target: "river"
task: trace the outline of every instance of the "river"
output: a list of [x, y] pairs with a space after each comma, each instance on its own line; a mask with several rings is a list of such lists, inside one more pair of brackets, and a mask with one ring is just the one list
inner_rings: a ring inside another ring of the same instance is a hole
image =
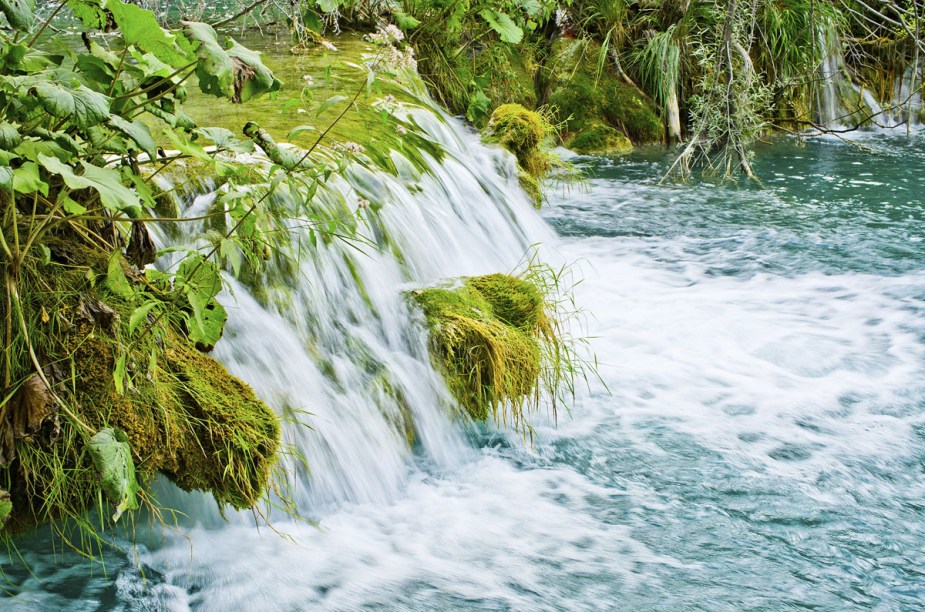
[[[386, 255], [354, 256], [369, 296], [355, 296], [333, 251], [306, 262], [317, 274], [298, 288], [290, 309], [259, 305], [243, 287], [234, 287], [229, 329], [216, 354], [273, 405], [296, 403], [313, 413], [292, 441], [304, 450], [312, 474], [302, 474], [296, 500], [316, 524], [281, 521], [257, 529], [246, 512], [223, 522], [205, 496], [188, 496], [165, 486], [162, 495], [189, 513], [181, 533], [159, 532], [124, 553], [106, 552], [104, 567], [47, 546], [45, 533], [21, 542], [31, 572], [10, 568], [6, 576], [16, 585], [3, 607], [52, 610], [283, 610], [438, 609], [545, 610], [918, 609], [925, 603], [925, 143], [919, 136], [864, 135], [855, 142], [782, 140], [759, 147], [754, 165], [764, 184], [658, 183], [670, 160], [665, 151], [644, 149], [621, 159], [578, 160], [589, 176], [584, 186], [552, 191], [540, 214], [518, 193], [510, 157], [483, 147], [459, 122], [429, 127], [453, 154], [411, 191], [399, 179], [385, 185], [392, 208], [382, 208], [408, 263], [401, 265]], [[572, 262], [583, 282], [575, 287], [602, 378], [581, 389], [570, 415], [537, 419], [534, 445], [492, 428], [465, 432], [439, 409], [447, 395], [428, 363], [421, 329], [408, 322], [399, 291], [455, 275], [509, 270], [536, 241], [551, 259]], [[371, 401], [361, 392], [365, 379], [354, 350], [337, 344], [346, 336], [357, 338], [410, 400], [421, 440], [403, 451], [380, 413], [388, 398]], [[321, 377], [316, 352], [325, 352], [339, 383]], [[325, 299], [340, 302], [328, 314], [310, 314]], [[377, 322], [361, 322], [365, 307]]]

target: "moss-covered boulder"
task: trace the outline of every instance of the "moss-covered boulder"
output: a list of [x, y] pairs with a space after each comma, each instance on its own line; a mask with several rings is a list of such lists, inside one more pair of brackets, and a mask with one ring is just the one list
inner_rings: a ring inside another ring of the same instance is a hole
[[[13, 351], [23, 359], [14, 364], [14, 374], [27, 380], [0, 414], [0, 487], [9, 491], [13, 509], [3, 534], [19, 532], [44, 523], [68, 519], [85, 525], [84, 511], [101, 503], [116, 505], [87, 446], [96, 431], [111, 430], [127, 445], [135, 478], [141, 488], [140, 500], [154, 502], [144, 491], [154, 476], [160, 472], [183, 489], [209, 491], [220, 505], [243, 509], [258, 503], [269, 484], [280, 439], [280, 420], [247, 386], [187, 339], [174, 317], [138, 319], [138, 306], [148, 300], [171, 300], [156, 280], [141, 281], [141, 273], [103, 250], [82, 244], [80, 238], [70, 235], [46, 238], [49, 256], [47, 262], [31, 261], [21, 272], [19, 284], [32, 342], [50, 388], [35, 373], [22, 351], [21, 339], [14, 339]], [[138, 289], [114, 288], [112, 278], [119, 278], [138, 279]], [[148, 334], [139, 332], [145, 324], [153, 326]]]
[[539, 393], [545, 343], [553, 337], [544, 294], [537, 286], [525, 279], [502, 274], [463, 278], [457, 285], [412, 291], [409, 296], [423, 311], [430, 335], [432, 359], [443, 374], [450, 390], [461, 406], [474, 420], [483, 421], [493, 417], [498, 422], [523, 423], [524, 410], [535, 403]]
[[518, 177], [520, 185], [537, 208], [542, 204], [542, 195], [539, 180], [549, 172], [552, 159], [549, 153], [542, 147], [542, 143], [552, 128], [539, 112], [530, 110], [519, 104], [506, 104], [497, 108], [493, 113], [484, 132], [485, 140], [501, 145], [516, 157], [520, 170]]
[[596, 43], [586, 40], [560, 39], [554, 42], [544, 70], [546, 101], [555, 108], [559, 119], [563, 124], [567, 135], [574, 135], [595, 124], [605, 124], [617, 129], [637, 143], [661, 142], [664, 138], [664, 126], [652, 102], [636, 89], [623, 83], [605, 65], [602, 69], [599, 62], [600, 46]]
[[611, 154], [624, 154], [633, 150], [632, 142], [620, 131], [608, 125], [597, 123], [593, 123], [584, 128], [565, 141], [566, 146], [580, 154], [587, 155], [598, 154], [602, 155]]

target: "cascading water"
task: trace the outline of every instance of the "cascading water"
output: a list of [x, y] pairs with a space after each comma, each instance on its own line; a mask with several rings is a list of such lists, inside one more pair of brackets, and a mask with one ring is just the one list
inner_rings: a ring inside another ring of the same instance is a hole
[[870, 124], [882, 128], [891, 128], [901, 125], [909, 126], [919, 124], [923, 107], [920, 89], [922, 81], [921, 75], [916, 76], [915, 66], [910, 66], [902, 77], [896, 79], [892, 100], [884, 109], [871, 90], [855, 83], [849, 78], [844, 59], [841, 42], [833, 29], [819, 28], [818, 43], [823, 51], [823, 59], [819, 66], [819, 81], [816, 92], [817, 107], [816, 120], [820, 126], [831, 129]]
[[[516, 166], [507, 154], [480, 146], [477, 134], [465, 134], [429, 110], [419, 109], [414, 118], [446, 152], [440, 163], [431, 158], [428, 171], [420, 171], [398, 155], [394, 159], [400, 169], [398, 177], [356, 165], [315, 197], [334, 210], [355, 205], [364, 196], [384, 204], [354, 242], [334, 240], [303, 252], [295, 269], [287, 268], [259, 284], [260, 302], [234, 278], [223, 298], [228, 305], [229, 325], [214, 354], [242, 379], [251, 382], [257, 394], [293, 423], [285, 436], [309, 466], [307, 472], [294, 460], [288, 467], [299, 475], [294, 494], [302, 511], [312, 514], [345, 502], [384, 502], [392, 499], [407, 475], [410, 456], [409, 434], [420, 447], [420, 456], [438, 467], [452, 465], [466, 454], [466, 444], [447, 416], [451, 411], [445, 386], [430, 365], [424, 333], [400, 291], [457, 276], [514, 270], [533, 244], [552, 241], [551, 232], [539, 221], [516, 182]], [[197, 197], [187, 215], [201, 214], [215, 194]], [[201, 227], [189, 226], [184, 241], [192, 242], [204, 231]], [[295, 229], [293, 241], [307, 243], [307, 229]]]
[[[562, 237], [558, 239], [519, 193], [512, 159], [483, 145], [459, 123], [423, 113], [416, 118], [449, 154], [423, 172], [397, 158], [398, 177], [356, 168], [326, 196], [334, 209], [380, 193], [383, 205], [364, 232], [385, 248], [361, 254], [345, 243], [320, 243], [294, 268], [273, 274], [268, 285], [230, 281], [228, 329], [215, 353], [283, 414], [313, 426], [288, 425], [289, 440], [307, 455], [310, 473], [297, 473], [295, 498], [318, 527], [277, 518], [274, 526], [292, 539], [255, 527], [246, 513], [221, 521], [210, 498], [166, 490], [160, 499], [189, 513], [182, 535], [158, 532], [126, 555], [107, 551], [105, 575], [83, 560], [56, 556], [41, 537], [19, 543], [32, 573], [6, 574], [19, 585], [21, 609], [80, 610], [645, 609], [919, 609], [925, 597], [924, 507], [925, 423], [925, 157], [920, 136], [897, 138], [867, 132], [865, 150], [833, 141], [759, 146], [756, 157], [766, 186], [666, 185], [658, 182], [670, 162], [661, 151], [642, 151], [623, 159], [589, 161], [588, 189], [552, 195], [542, 214]], [[565, 259], [590, 262], [576, 298], [587, 309], [602, 376], [612, 394], [595, 382], [557, 428], [539, 421], [533, 450], [499, 434], [470, 443], [441, 407], [447, 394], [428, 362], [425, 340], [400, 292], [448, 277], [512, 269], [535, 242], [561, 250]], [[209, 208], [212, 195], [202, 195], [187, 210], [190, 217]], [[409, 449], [404, 424], [411, 413], [418, 445]], [[195, 230], [174, 242], [196, 242]]]

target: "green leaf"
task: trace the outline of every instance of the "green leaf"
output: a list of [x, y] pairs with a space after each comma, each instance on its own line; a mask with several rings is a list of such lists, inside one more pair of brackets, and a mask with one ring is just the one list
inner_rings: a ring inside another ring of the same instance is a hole
[[513, 20], [506, 14], [489, 9], [484, 9], [478, 13], [500, 37], [503, 42], [514, 44], [519, 44], [523, 37], [523, 30], [515, 24]]
[[408, 30], [416, 28], [421, 22], [410, 14], [402, 12], [394, 12], [393, 16], [398, 27], [403, 30]]
[[84, 161], [80, 162], [84, 169], [84, 175], [76, 175], [71, 167], [64, 164], [56, 158], [38, 154], [38, 161], [47, 170], [53, 174], [60, 175], [70, 189], [81, 189], [90, 188], [95, 190], [100, 195], [100, 200], [105, 207], [111, 210], [124, 213], [131, 217], [137, 217], [141, 211], [138, 195], [122, 184], [120, 174], [117, 170], [97, 167]]
[[152, 160], [156, 158], [156, 144], [146, 124], [139, 120], [131, 122], [118, 115], [111, 115], [109, 122], [111, 125], [128, 136], [139, 148], [142, 152], [146, 153]]
[[134, 292], [126, 277], [122, 265], [120, 252], [115, 251], [109, 261], [106, 282], [110, 290], [117, 295], [124, 298], [130, 298]]
[[70, 117], [78, 127], [87, 127], [98, 124], [110, 117], [110, 99], [103, 94], [92, 90], [83, 85], [73, 88], [67, 88], [57, 83], [48, 81], [36, 85], [28, 91], [28, 96], [35, 96], [43, 108], [52, 115], [59, 118]]
[[48, 195], [48, 184], [41, 180], [38, 165], [33, 162], [26, 162], [14, 171], [13, 183], [13, 187], [16, 192], [24, 194], [39, 192], [46, 196]]
[[227, 50], [228, 54], [236, 64], [235, 68], [234, 91], [234, 101], [245, 102], [254, 97], [266, 93], [278, 92], [282, 84], [261, 61], [259, 52], [251, 50], [239, 44], [233, 39], [229, 39], [231, 45]]
[[252, 153], [254, 150], [254, 143], [250, 140], [242, 140], [229, 130], [224, 128], [216, 127], [207, 127], [205, 128], [198, 128], [194, 131], [196, 135], [200, 135], [212, 140], [216, 147], [220, 149], [226, 149], [234, 152], [245, 153]]
[[153, 12], [142, 8], [134, 4], [124, 3], [120, 0], [107, 0], [105, 6], [112, 15], [127, 45], [133, 45], [153, 55], [163, 62], [175, 67], [181, 67], [190, 63], [193, 58], [184, 53], [178, 45], [176, 36], [169, 33], [160, 27]]
[[160, 303], [156, 301], [150, 301], [135, 309], [130, 316], [129, 327], [128, 329], [131, 336], [135, 331], [142, 321], [145, 321], [150, 311]]
[[103, 7], [103, 0], [67, 0], [67, 5], [71, 10], [74, 16], [81, 20], [84, 26], [91, 29], [104, 29], [107, 24], [108, 19]]
[[22, 141], [22, 137], [17, 126], [3, 121], [0, 125], [0, 148], [5, 149], [15, 149]]
[[0, 9], [6, 17], [11, 26], [18, 31], [28, 31], [32, 26], [34, 19], [34, 0], [0, 0]]
[[194, 317], [186, 319], [190, 340], [195, 343], [200, 350], [207, 351], [211, 350], [217, 342], [221, 339], [227, 318], [227, 313], [221, 304], [214, 299], [194, 307]]
[[218, 42], [217, 35], [214, 29], [207, 24], [198, 22], [183, 22], [186, 35], [199, 44], [194, 50], [198, 59], [196, 70], [201, 90], [205, 93], [217, 96], [230, 98], [233, 94], [234, 68], [233, 61]]
[[219, 268], [212, 261], [206, 260], [200, 253], [193, 251], [182, 261], [175, 275], [175, 285], [188, 295], [193, 294], [204, 304], [219, 293], [222, 287], [222, 282]]
[[117, 506], [112, 519], [116, 522], [126, 510], [135, 510], [139, 508], [137, 496], [141, 489], [136, 480], [135, 469], [127, 436], [122, 431], [111, 428], [104, 428], [91, 437], [87, 445], [88, 451], [101, 478], [102, 488], [108, 499]]
[[339, 0], [316, 0], [316, 4], [320, 10], [324, 13], [330, 13], [336, 10], [339, 4]]
[[319, 107], [316, 112], [315, 116], [318, 117], [326, 111], [336, 105], [349, 99], [345, 96], [339, 95], [335, 95], [326, 99]]
[[113, 380], [116, 392], [120, 395], [124, 395], [124, 382], [126, 374], [126, 354], [122, 353], [115, 361], [113, 372]]

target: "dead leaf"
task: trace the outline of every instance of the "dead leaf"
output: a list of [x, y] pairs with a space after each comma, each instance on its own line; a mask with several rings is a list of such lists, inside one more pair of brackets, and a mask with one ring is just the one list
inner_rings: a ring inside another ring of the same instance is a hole
[[138, 268], [142, 268], [146, 265], [154, 262], [157, 255], [157, 248], [146, 227], [141, 221], [133, 221], [132, 226], [131, 233], [128, 245], [125, 251], [126, 259]]
[[253, 79], [256, 74], [256, 70], [251, 66], [245, 63], [236, 57], [232, 57], [234, 69], [234, 79], [233, 83], [234, 93], [232, 99], [233, 103], [241, 103], [241, 94], [247, 82]]
[[77, 317], [106, 329], [110, 328], [116, 315], [114, 310], [104, 303], [90, 296], [82, 295], [76, 313]]
[[50, 425], [49, 437], [56, 438], [59, 430], [59, 426], [57, 418], [57, 408], [53, 395], [38, 374], [32, 374], [11, 399], [11, 408], [10, 413], [13, 434], [16, 439], [31, 439], [48, 425]]

